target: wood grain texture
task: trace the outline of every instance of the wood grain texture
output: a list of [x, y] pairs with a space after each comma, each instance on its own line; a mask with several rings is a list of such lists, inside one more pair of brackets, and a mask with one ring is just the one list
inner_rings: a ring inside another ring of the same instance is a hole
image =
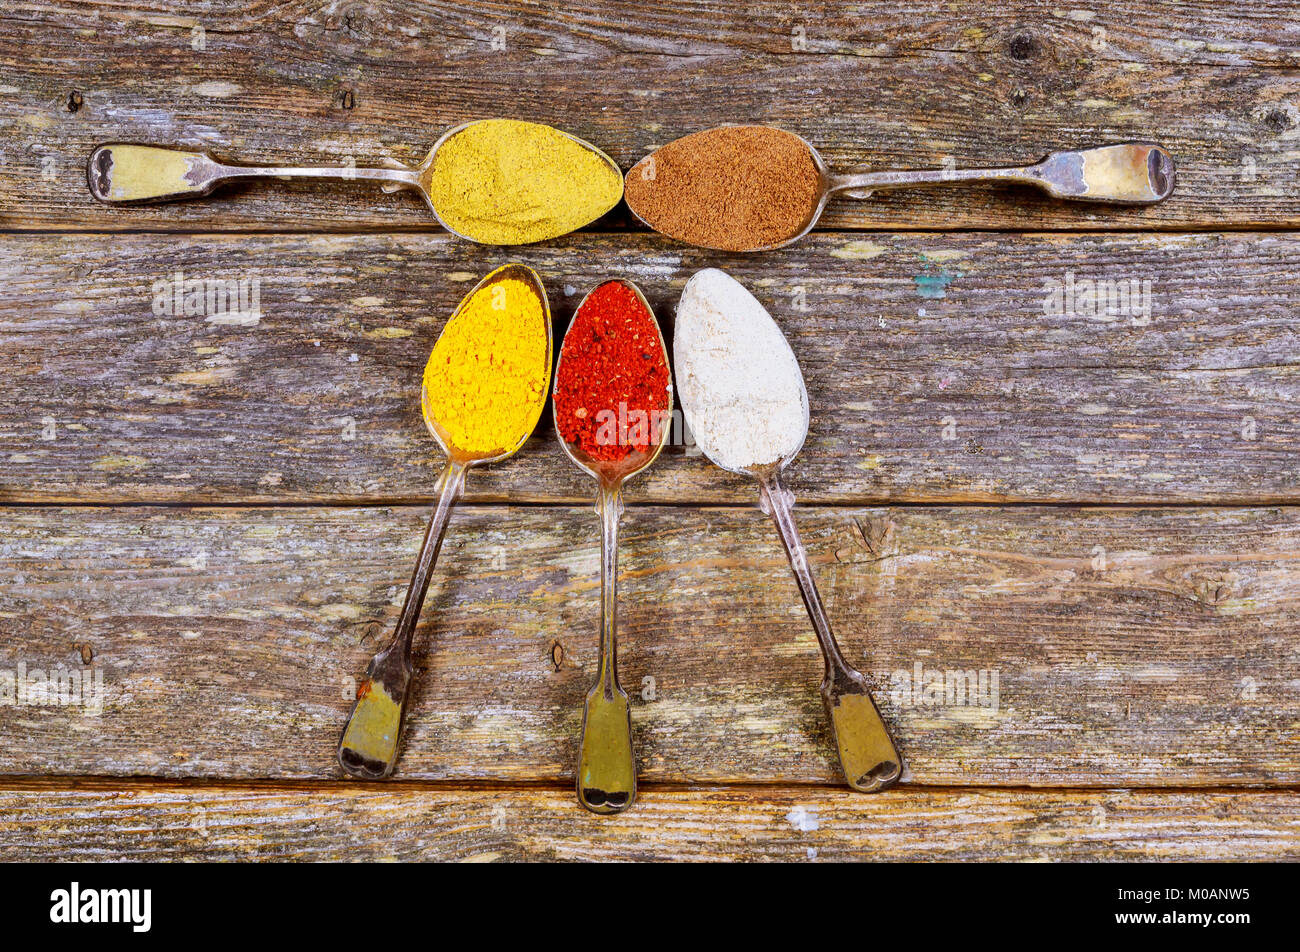
[[[1300, 296], [1300, 241], [1292, 236], [837, 235], [819, 235], [791, 249], [757, 258], [668, 251], [650, 238], [584, 237], [512, 254], [544, 275], [560, 331], [584, 292], [611, 275], [638, 280], [669, 332], [680, 288], [695, 269], [720, 264], [755, 291], [787, 333], [807, 379], [812, 415], [810, 437], [790, 476], [803, 501], [1273, 502], [1295, 500], [1300, 483], [1300, 336], [1294, 319]], [[422, 364], [447, 316], [475, 279], [502, 260], [499, 254], [439, 236], [147, 236], [12, 236], [0, 242], [0, 357], [8, 369], [0, 402], [0, 499], [11, 502], [409, 501], [429, 498], [440, 462], [417, 410]], [[589, 481], [557, 448], [548, 409], [533, 440], [511, 461], [471, 473], [467, 491], [474, 500], [577, 501], [591, 498]], [[751, 502], [755, 487], [677, 446], [628, 487], [632, 499], [678, 503]], [[189, 279], [258, 280], [262, 318], [254, 327], [213, 323], [213, 315], [159, 316], [153, 312], [154, 284], [180, 271]], [[1132, 280], [1149, 291], [1150, 314], [1098, 320], [1084, 312], [1044, 314], [1051, 281]]]
[[[798, 516], [831, 617], [849, 660], [884, 686], [876, 694], [907, 760], [912, 784], [986, 786], [1290, 786], [1300, 781], [1300, 640], [1294, 620], [1300, 601], [1300, 511], [1293, 509], [900, 508], [799, 510]], [[102, 671], [102, 711], [33, 705], [0, 707], [0, 771], [12, 775], [153, 775], [174, 777], [323, 779], [338, 775], [334, 750], [360, 672], [394, 625], [428, 512], [418, 507], [387, 509], [62, 509], [6, 509], [0, 552], [0, 671]], [[773, 528], [757, 509], [631, 507], [623, 523], [620, 671], [629, 693], [642, 779], [648, 782], [839, 783], [817, 685], [821, 659]], [[417, 637], [418, 680], [397, 772], [410, 779], [567, 782], [572, 776], [582, 697], [595, 675], [599, 587], [597, 521], [589, 507], [468, 507], [455, 514]], [[983, 696], [961, 698], [911, 693], [918, 665], [927, 672], [987, 672]]]
[[[659, 5], [399, 0], [13, 0], [0, 9], [0, 288], [0, 620], [0, 859], [864, 860], [1300, 859], [1300, 507], [1300, 286], [1300, 192], [1300, 25], [1284, 0], [1236, 8], [1209, 0], [1000, 5], [734, 2]], [[415, 407], [418, 375], [436, 334], [470, 282], [509, 256], [543, 272], [561, 330], [582, 293], [613, 274], [638, 280], [665, 323], [690, 272], [722, 265], [755, 290], [788, 334], [808, 379], [813, 427], [791, 479], [826, 603], [848, 657], [871, 676], [909, 764], [906, 786], [872, 798], [842, 789], [817, 691], [820, 657], [781, 550], [748, 485], [676, 446], [630, 487], [622, 556], [622, 655], [644, 786], [632, 813], [599, 820], [578, 809], [570, 788], [582, 699], [595, 670], [599, 547], [589, 485], [555, 448], [549, 415], [518, 458], [470, 476], [470, 504], [455, 515], [417, 640], [418, 683], [397, 783], [343, 784], [332, 757], [358, 674], [394, 624], [424, 526], [437, 463]], [[446, 239], [415, 198], [360, 185], [267, 184], [230, 189], [205, 202], [123, 210], [97, 205], [85, 190], [84, 159], [103, 140], [173, 143], [250, 161], [333, 164], [416, 161], [448, 125], [496, 114], [549, 122], [601, 145], [623, 167], [677, 136], [723, 122], [771, 122], [807, 136], [835, 169], [1029, 162], [1049, 149], [1150, 137], [1173, 151], [1181, 176], [1173, 199], [1146, 210], [1074, 205], [1002, 188], [921, 191], [832, 203], [818, 233], [791, 249], [755, 258], [698, 253], [639, 231], [621, 208], [581, 236], [506, 253]], [[195, 279], [258, 279], [262, 314], [251, 325], [153, 313], [154, 283], [179, 271]], [[1044, 313], [1049, 281], [1150, 280], [1151, 321]], [[7, 675], [103, 675], [102, 709], [5, 704]], [[997, 673], [997, 698], [927, 703], [919, 674]]]
[[1003, 791], [899, 789], [873, 796], [813, 788], [645, 788], [632, 811], [613, 817], [596, 817], [576, 807], [569, 789], [523, 788], [466, 789], [395, 784], [285, 788], [135, 784], [122, 788], [98, 785], [8, 787], [0, 790], [0, 860], [101, 860], [316, 861], [434, 860], [467, 862], [596, 860], [845, 862], [860, 861], [1300, 860], [1300, 796], [1293, 792]]
[[133, 140], [207, 148], [229, 158], [289, 164], [420, 160], [442, 130], [466, 119], [503, 115], [554, 123], [601, 146], [624, 167], [673, 138], [724, 122], [772, 122], [807, 136], [835, 168], [934, 168], [948, 160], [967, 165], [1033, 161], [1049, 150], [1137, 138], [1161, 140], [1177, 157], [1181, 184], [1172, 200], [1150, 209], [1104, 209], [991, 190], [940, 190], [834, 204], [824, 222], [828, 228], [1009, 228], [1117, 229], [1285, 226], [1300, 223], [1298, 33], [1291, 3], [1273, 0], [1238, 10], [1207, 0], [1055, 5], [1027, 0], [968, 10], [937, 0], [914, 4], [900, 17], [896, 4], [736, 2], [643, 8], [603, 1], [573, 4], [365, 2], [59, 3], [10, 2], [0, 19], [0, 226], [12, 228], [332, 230], [434, 227], [420, 203], [368, 187], [255, 186], [203, 203], [121, 211], [97, 205], [84, 188], [84, 161], [98, 142]]

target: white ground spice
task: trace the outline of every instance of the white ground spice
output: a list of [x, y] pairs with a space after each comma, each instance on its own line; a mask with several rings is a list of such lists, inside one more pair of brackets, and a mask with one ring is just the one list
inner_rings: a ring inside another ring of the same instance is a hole
[[763, 305], [735, 279], [717, 268], [698, 271], [687, 283], [677, 308], [674, 336], [674, 355], [677, 390], [687, 422], [699, 448], [716, 464], [733, 472], [790, 460], [800, 450], [809, 427], [807, 394], [798, 363], [783, 334]]

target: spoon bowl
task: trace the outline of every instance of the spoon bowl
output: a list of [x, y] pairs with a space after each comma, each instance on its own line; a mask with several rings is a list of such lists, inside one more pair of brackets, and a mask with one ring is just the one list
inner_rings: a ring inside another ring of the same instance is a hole
[[[430, 190], [437, 153], [445, 143], [458, 134], [478, 124], [493, 120], [471, 120], [449, 128], [435, 143], [424, 160], [414, 171], [416, 182], [412, 185], [393, 183], [382, 186], [385, 193], [406, 189], [414, 190], [423, 198], [430, 212], [442, 227], [458, 237], [481, 244], [494, 244], [476, 239], [450, 226], [440, 214], [435, 206]], [[589, 142], [562, 130], [554, 129], [559, 133], [600, 159], [617, 179], [622, 180], [622, 171], [619, 165], [605, 152]], [[612, 205], [601, 211], [599, 217], [615, 206], [622, 197], [621, 192]]]
[[[495, 269], [478, 282], [463, 298], [443, 328], [443, 334], [460, 315], [469, 302], [484, 288], [509, 279], [519, 280], [530, 288], [541, 303], [546, 340], [545, 347], [548, 378], [553, 361], [553, 335], [550, 309], [544, 286], [537, 272], [530, 267], [520, 264], [508, 264]], [[472, 453], [454, 445], [446, 428], [438, 422], [429, 404], [428, 394], [422, 381], [421, 390], [421, 415], [431, 435], [448, 459], [470, 466], [494, 463], [510, 457], [524, 445], [535, 427], [545, 403], [545, 396], [539, 400], [532, 426], [511, 446], [502, 447], [486, 453]]]
[[[1079, 150], [1051, 152], [1036, 164], [1018, 167], [873, 172], [841, 174], [833, 173], [820, 154], [806, 139], [792, 132], [768, 126], [723, 125], [696, 135], [707, 135], [722, 129], [759, 129], [778, 132], [801, 145], [811, 160], [818, 179], [818, 190], [806, 218], [779, 241], [742, 249], [707, 241], [687, 242], [718, 250], [752, 252], [775, 250], [799, 240], [815, 227], [831, 198], [837, 195], [864, 200], [879, 191], [944, 185], [959, 182], [978, 183], [1007, 182], [1031, 185], [1058, 199], [1127, 205], [1160, 203], [1172, 193], [1176, 179], [1174, 162], [1167, 150], [1152, 142], [1134, 141]], [[652, 179], [644, 170], [653, 168], [658, 149], [637, 162], [624, 177], [627, 184], [636, 174]], [[639, 210], [629, 194], [628, 206], [636, 219], [652, 230], [662, 230]], [[681, 241], [683, 236], [662, 232]]]
[[[596, 459], [582, 449], [580, 445], [567, 442], [559, 432], [557, 423], [557, 433], [561, 447], [567, 457], [586, 473], [604, 484], [617, 485], [638, 473], [653, 463], [664, 449], [669, 433], [669, 428], [657, 427], [658, 437], [646, 450], [634, 450], [621, 460], [609, 461]], [[652, 321], [658, 333], [658, 343], [665, 367], [670, 365], [669, 356], [662, 330], [654, 316], [654, 311], [638, 286], [632, 281], [620, 279], [615, 282], [631, 290]], [[557, 389], [564, 356], [564, 345], [562, 340], [556, 363], [555, 384]], [[578, 314], [602, 284], [583, 297], [574, 313]], [[664, 415], [670, 415], [673, 408], [671, 382], [668, 391], [668, 401]], [[572, 322], [566, 332], [566, 336], [573, 327]]]

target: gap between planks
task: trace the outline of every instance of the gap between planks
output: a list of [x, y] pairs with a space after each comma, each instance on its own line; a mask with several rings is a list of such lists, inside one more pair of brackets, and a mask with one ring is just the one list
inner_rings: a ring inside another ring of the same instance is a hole
[[[911, 500], [885, 496], [863, 496], [848, 500], [798, 500], [798, 509], [831, 511], [864, 508], [917, 509], [1061, 510], [1086, 511], [1162, 509], [1249, 509], [1300, 506], [1300, 493], [1296, 496], [1264, 497], [1246, 502], [1230, 499], [1157, 499], [1122, 501], [1086, 500], [1007, 500], [968, 496]], [[426, 508], [438, 502], [437, 496], [397, 497], [334, 497], [318, 499], [209, 501], [87, 500], [77, 498], [42, 500], [7, 499], [0, 495], [0, 508], [31, 509], [153, 509], [178, 510], [249, 509], [345, 509], [370, 508], [393, 509]], [[474, 497], [467, 494], [457, 504], [458, 508], [470, 507], [489, 508], [564, 509], [589, 506], [593, 500], [588, 497]], [[627, 507], [715, 511], [758, 508], [756, 492], [754, 505], [725, 501], [716, 502], [635, 500], [627, 501]]]
[[[499, 781], [481, 780], [391, 779], [376, 782], [337, 778], [315, 779], [275, 778], [181, 778], [141, 775], [131, 776], [95, 775], [18, 775], [0, 777], [0, 792], [77, 791], [160, 792], [171, 791], [219, 791], [352, 793], [362, 792], [466, 794], [523, 792], [572, 793], [573, 784], [544, 779]], [[889, 789], [892, 794], [960, 795], [964, 793], [994, 793], [1011, 797], [1062, 795], [1095, 796], [1110, 793], [1142, 795], [1206, 795], [1300, 794], [1300, 784], [1250, 785], [1236, 783], [1175, 786], [1121, 785], [1095, 787], [1075, 785], [1001, 785], [904, 782]], [[695, 784], [667, 782], [638, 781], [638, 794], [686, 794], [719, 791], [751, 794], [755, 796], [851, 793], [845, 785], [811, 781], [805, 783], [728, 781]]]

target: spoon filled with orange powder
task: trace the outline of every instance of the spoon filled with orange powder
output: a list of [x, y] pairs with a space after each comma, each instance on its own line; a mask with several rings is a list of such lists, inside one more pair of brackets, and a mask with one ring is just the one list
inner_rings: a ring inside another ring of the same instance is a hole
[[616, 813], [628, 808], [636, 796], [636, 765], [632, 746], [628, 697], [618, 683], [616, 663], [618, 523], [624, 509], [621, 492], [624, 481], [648, 467], [658, 456], [671, 431], [672, 391], [667, 351], [661, 331], [645, 298], [632, 282], [617, 280], [600, 285], [582, 301], [565, 336], [557, 363], [553, 399], [555, 422], [565, 454], [598, 482], [597, 509], [602, 521], [600, 667], [596, 683], [586, 695], [577, 779], [577, 796], [584, 807], [596, 813]]

